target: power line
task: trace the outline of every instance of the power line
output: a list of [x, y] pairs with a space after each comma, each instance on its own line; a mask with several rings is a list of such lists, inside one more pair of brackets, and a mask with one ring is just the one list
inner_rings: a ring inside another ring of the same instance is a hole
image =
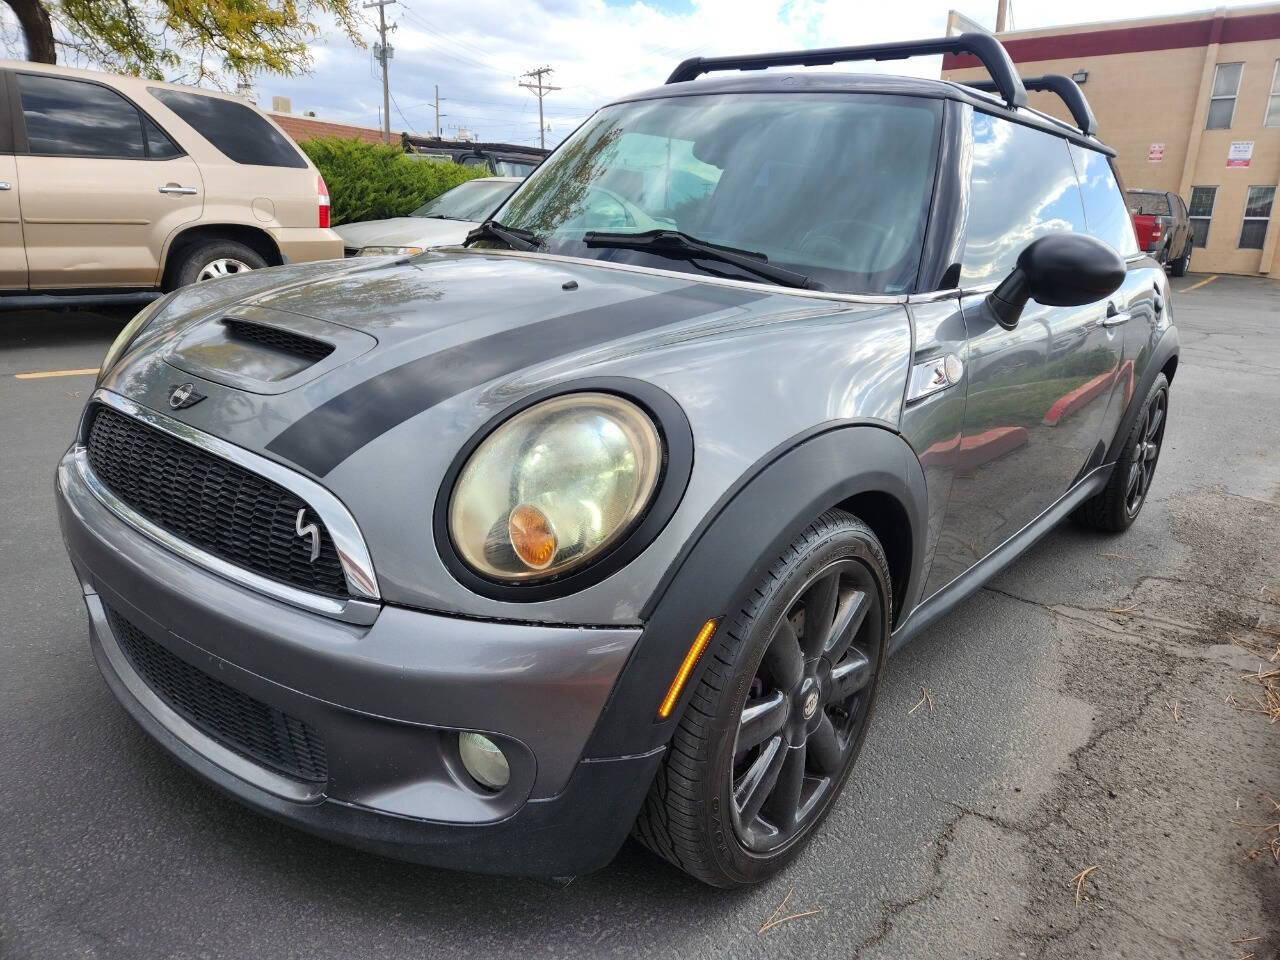
[[527, 72], [523, 76], [536, 78], [536, 84], [528, 83], [520, 83], [519, 86], [534, 92], [538, 98], [539, 114], [539, 120], [540, 146], [545, 150], [545, 125], [543, 111], [543, 100], [547, 93], [559, 90], [562, 88], [543, 84], [544, 77], [554, 71], [550, 66], [544, 66]]

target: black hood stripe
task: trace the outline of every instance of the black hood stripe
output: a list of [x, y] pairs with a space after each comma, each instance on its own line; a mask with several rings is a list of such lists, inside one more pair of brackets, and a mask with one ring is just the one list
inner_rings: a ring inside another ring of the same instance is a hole
[[720, 309], [741, 306], [770, 295], [738, 288], [695, 283], [674, 290], [567, 314], [497, 333], [410, 361], [374, 377], [334, 397], [297, 420], [266, 445], [267, 450], [321, 477], [384, 432], [453, 396], [487, 382], [568, 353], [690, 319]]

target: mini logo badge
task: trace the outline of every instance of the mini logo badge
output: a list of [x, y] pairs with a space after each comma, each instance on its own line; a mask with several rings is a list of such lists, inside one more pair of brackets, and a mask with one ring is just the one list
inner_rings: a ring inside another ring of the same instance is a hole
[[809, 719], [813, 717], [817, 709], [819, 701], [818, 691], [814, 690], [808, 693], [803, 702], [803, 711], [805, 719]]
[[197, 393], [194, 383], [188, 382], [183, 384], [171, 386], [171, 390], [168, 401], [169, 405], [172, 409], [182, 409], [190, 407], [204, 399], [205, 395]]
[[310, 537], [310, 560], [314, 563], [318, 558], [320, 551], [320, 533], [316, 523], [304, 524], [306, 509], [304, 506], [297, 511], [295, 529], [299, 537]]

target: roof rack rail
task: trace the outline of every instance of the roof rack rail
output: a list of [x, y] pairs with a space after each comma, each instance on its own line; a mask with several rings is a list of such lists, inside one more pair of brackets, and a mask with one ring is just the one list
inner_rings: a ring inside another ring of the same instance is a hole
[[[1048, 92], [1058, 95], [1067, 107], [1081, 133], [1090, 137], [1096, 136], [1097, 130], [1096, 119], [1082, 91], [1076, 82], [1066, 75], [1049, 74], [1037, 77], [1028, 77], [1020, 79], [1025, 90]], [[989, 81], [953, 81], [986, 92], [1000, 92], [995, 84]]]
[[993, 87], [1009, 107], [1015, 108], [1027, 105], [1026, 92], [1010, 58], [998, 39], [987, 33], [965, 33], [949, 37], [850, 47], [841, 47], [762, 54], [705, 58], [695, 57], [681, 62], [667, 80], [667, 84], [691, 80], [710, 72], [736, 70], [760, 70], [780, 66], [820, 66], [843, 62], [892, 60], [951, 53], [974, 55], [981, 61], [993, 78]]

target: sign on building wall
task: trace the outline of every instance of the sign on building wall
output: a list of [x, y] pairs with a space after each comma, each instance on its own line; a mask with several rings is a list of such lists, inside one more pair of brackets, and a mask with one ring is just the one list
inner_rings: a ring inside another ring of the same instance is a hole
[[1147, 158], [1148, 162], [1162, 162], [1165, 155], [1165, 143], [1151, 143], [1149, 149]]
[[1232, 141], [1229, 147], [1226, 164], [1227, 167], [1249, 167], [1254, 145], [1254, 141]]

